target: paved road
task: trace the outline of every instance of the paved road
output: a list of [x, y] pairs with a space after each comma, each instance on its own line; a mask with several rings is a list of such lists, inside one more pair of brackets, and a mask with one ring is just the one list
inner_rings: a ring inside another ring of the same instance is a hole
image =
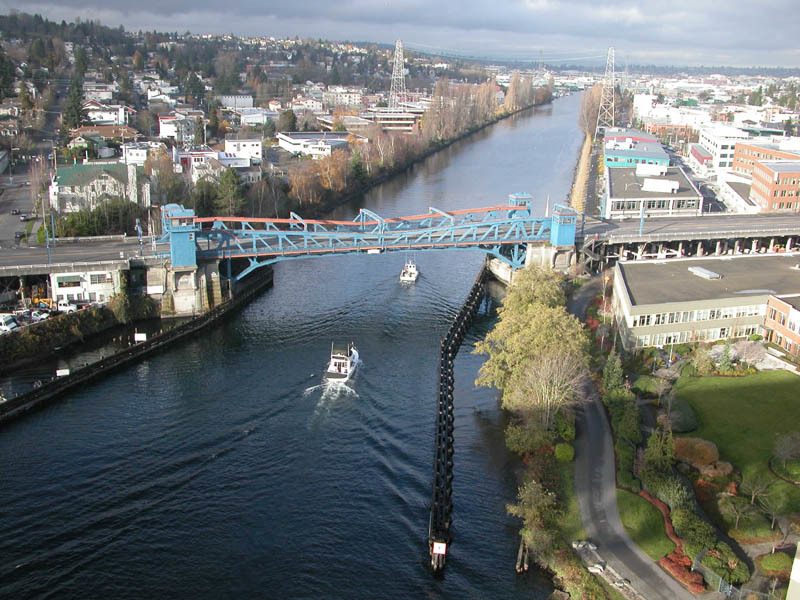
[[[51, 250], [50, 263], [55, 264], [106, 261], [125, 259], [139, 255], [139, 245], [135, 236], [122, 240], [118, 239], [101, 242], [87, 242], [75, 243], [60, 241]], [[0, 248], [0, 277], [6, 268], [33, 265], [48, 265], [48, 258], [46, 249], [39, 246], [27, 246], [24, 242], [18, 246], [10, 245], [6, 241]], [[150, 244], [146, 241], [143, 246], [144, 256], [149, 256], [153, 253]], [[158, 252], [168, 252], [168, 246], [158, 246]]]
[[[592, 384], [591, 398], [578, 413], [576, 428], [575, 489], [579, 502], [583, 523], [589, 537], [598, 547], [598, 551], [608, 565], [630, 581], [633, 588], [649, 600], [689, 600], [695, 598], [690, 593], [668, 575], [635, 545], [624, 530], [619, 517], [616, 498], [615, 463], [611, 431], [595, 389]], [[570, 302], [570, 311], [582, 318], [590, 301], [599, 291], [599, 277], [577, 290]]]
[[[677, 239], [679, 234], [696, 234], [702, 237], [704, 234], [724, 232], [733, 234], [741, 232], [764, 232], [764, 236], [772, 232], [790, 231], [800, 236], [800, 215], [767, 214], [761, 215], [730, 215], [708, 214], [701, 217], [663, 217], [646, 219], [643, 230], [644, 236], [656, 239], [662, 237], [668, 239]], [[605, 239], [624, 238], [639, 238], [639, 219], [620, 221], [600, 221], [592, 219], [586, 222], [585, 233], [586, 238], [596, 234]]]

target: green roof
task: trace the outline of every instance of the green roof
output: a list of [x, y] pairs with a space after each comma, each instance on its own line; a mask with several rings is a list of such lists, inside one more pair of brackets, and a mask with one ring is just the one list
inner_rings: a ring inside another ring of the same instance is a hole
[[128, 174], [127, 165], [123, 164], [115, 164], [80, 164], [64, 167], [59, 167], [57, 179], [59, 186], [76, 186], [81, 187], [103, 175], [104, 173], [123, 183], [128, 184]]

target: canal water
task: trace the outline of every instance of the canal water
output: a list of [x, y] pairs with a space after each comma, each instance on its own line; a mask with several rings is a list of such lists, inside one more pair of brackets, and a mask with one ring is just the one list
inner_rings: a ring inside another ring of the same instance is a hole
[[[188, 342], [114, 374], [0, 430], [0, 597], [224, 598], [546, 598], [553, 587], [538, 571], [519, 578], [514, 572], [518, 523], [506, 515], [505, 505], [515, 497], [517, 461], [505, 450], [496, 391], [472, 386], [482, 359], [470, 350], [493, 324], [493, 312], [486, 309], [466, 340], [456, 362], [454, 541], [443, 578], [434, 578], [429, 571], [426, 542], [433, 448], [438, 342], [467, 293], [484, 257], [477, 251], [420, 252], [415, 258], [422, 275], [414, 285], [402, 286], [397, 279], [405, 258], [402, 254], [324, 258], [277, 265], [274, 286], [232, 318]], [[426, 212], [429, 206], [450, 210], [505, 202], [508, 192], [529, 191], [543, 210], [548, 194], [554, 203], [566, 198], [581, 138], [577, 123], [579, 96], [570, 96], [500, 123], [444, 151], [367, 195], [360, 204], [387, 217]], [[333, 389], [320, 385], [332, 342], [353, 340], [363, 359], [347, 388]], [[358, 205], [337, 210], [338, 217], [352, 217]]]

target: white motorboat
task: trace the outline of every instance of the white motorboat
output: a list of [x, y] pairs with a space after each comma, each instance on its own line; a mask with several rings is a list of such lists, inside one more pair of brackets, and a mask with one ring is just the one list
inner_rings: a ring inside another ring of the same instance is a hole
[[400, 277], [400, 282], [407, 283], [412, 283], [416, 281], [418, 277], [419, 273], [416, 265], [413, 259], [409, 258], [406, 262], [401, 272]]
[[329, 381], [342, 382], [346, 382], [350, 377], [356, 368], [359, 358], [358, 353], [354, 344], [351, 342], [348, 344], [332, 344], [330, 362], [324, 377]]

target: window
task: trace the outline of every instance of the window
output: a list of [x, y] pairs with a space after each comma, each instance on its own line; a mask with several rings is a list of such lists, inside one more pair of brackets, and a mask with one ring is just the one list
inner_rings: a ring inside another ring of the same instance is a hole
[[90, 283], [94, 285], [103, 284], [112, 282], [112, 278], [110, 273], [101, 273], [97, 274], [90, 274]]

